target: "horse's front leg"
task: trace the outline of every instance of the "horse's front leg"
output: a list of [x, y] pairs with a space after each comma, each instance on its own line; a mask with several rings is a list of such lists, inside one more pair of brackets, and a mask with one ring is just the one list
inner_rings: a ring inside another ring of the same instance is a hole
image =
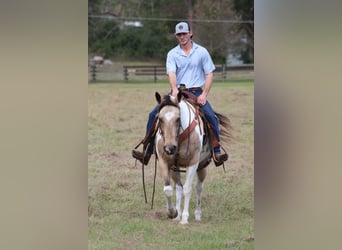
[[172, 219], [176, 218], [178, 214], [177, 209], [173, 206], [172, 201], [172, 196], [173, 192], [172, 187], [171, 185], [164, 185], [164, 192], [166, 196], [167, 200], [167, 208], [168, 212], [167, 214], [170, 219]]
[[170, 184], [170, 177], [168, 167], [166, 163], [161, 159], [159, 159], [159, 165], [161, 176], [164, 181], [164, 188], [163, 190], [166, 197], [167, 203], [167, 208], [168, 214], [167, 212], [168, 217], [172, 219], [177, 217], [178, 213], [176, 208], [173, 206], [172, 201], [173, 189], [171, 185]]
[[178, 214], [178, 216], [174, 219], [179, 221], [181, 218], [181, 204], [183, 192], [183, 188], [180, 177], [180, 172], [178, 171], [172, 171], [172, 178], [175, 183], [176, 197], [176, 207]]
[[198, 163], [187, 168], [186, 177], [186, 179], [183, 187], [184, 199], [184, 208], [182, 214], [182, 218], [180, 222], [182, 224], [188, 224], [189, 210], [189, 205], [191, 196], [192, 188], [192, 184], [194, 176], [195, 176], [198, 164]]

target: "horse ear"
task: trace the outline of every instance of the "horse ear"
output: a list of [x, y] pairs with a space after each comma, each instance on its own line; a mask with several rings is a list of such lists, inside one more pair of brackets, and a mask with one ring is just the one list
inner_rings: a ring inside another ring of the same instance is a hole
[[159, 93], [157, 92], [155, 92], [155, 96], [158, 104], [162, 103], [161, 102], [161, 97]]
[[179, 103], [181, 99], [183, 94], [182, 91], [179, 91], [177, 95], [177, 97], [178, 103]]

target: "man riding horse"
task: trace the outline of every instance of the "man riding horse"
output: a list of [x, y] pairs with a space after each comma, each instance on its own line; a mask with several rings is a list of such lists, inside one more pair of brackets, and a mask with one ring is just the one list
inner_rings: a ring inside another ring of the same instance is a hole
[[[179, 22], [175, 28], [175, 35], [179, 45], [169, 51], [167, 55], [166, 66], [172, 96], [177, 97], [178, 92], [182, 90], [188, 91], [197, 97], [197, 102], [214, 135], [211, 140], [213, 148], [213, 159], [216, 166], [222, 165], [228, 158], [228, 154], [221, 151], [220, 144], [219, 121], [215, 113], [207, 99], [212, 84], [215, 67], [210, 55], [206, 49], [193, 41], [192, 38], [193, 34], [187, 22]], [[156, 130], [154, 126], [158, 112], [158, 105], [150, 112], [146, 128], [146, 135], [143, 141], [144, 147], [143, 152], [137, 151], [135, 148], [132, 152], [132, 156], [144, 164], [147, 165], [153, 152], [154, 142], [154, 138]]]

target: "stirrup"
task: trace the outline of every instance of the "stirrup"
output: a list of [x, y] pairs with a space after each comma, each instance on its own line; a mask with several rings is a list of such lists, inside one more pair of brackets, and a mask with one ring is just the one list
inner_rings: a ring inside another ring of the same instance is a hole
[[140, 161], [142, 164], [147, 165], [151, 157], [151, 154], [146, 152], [143, 153], [136, 150], [132, 150], [132, 157]]
[[214, 153], [213, 155], [213, 159], [216, 167], [220, 166], [220, 165], [224, 164], [225, 161], [227, 161], [229, 157], [227, 153], [226, 152], [223, 154], [219, 155]]

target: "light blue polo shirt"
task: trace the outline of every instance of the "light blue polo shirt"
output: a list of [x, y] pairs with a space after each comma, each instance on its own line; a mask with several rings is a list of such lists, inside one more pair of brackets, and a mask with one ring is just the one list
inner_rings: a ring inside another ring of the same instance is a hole
[[177, 88], [181, 84], [185, 84], [187, 88], [196, 87], [202, 87], [205, 82], [205, 75], [214, 71], [215, 70], [215, 66], [208, 51], [203, 47], [193, 42], [193, 46], [188, 57], [183, 51], [179, 45], [169, 51], [167, 55], [166, 64], [166, 68], [167, 74], [170, 72], [175, 72], [177, 80]]

